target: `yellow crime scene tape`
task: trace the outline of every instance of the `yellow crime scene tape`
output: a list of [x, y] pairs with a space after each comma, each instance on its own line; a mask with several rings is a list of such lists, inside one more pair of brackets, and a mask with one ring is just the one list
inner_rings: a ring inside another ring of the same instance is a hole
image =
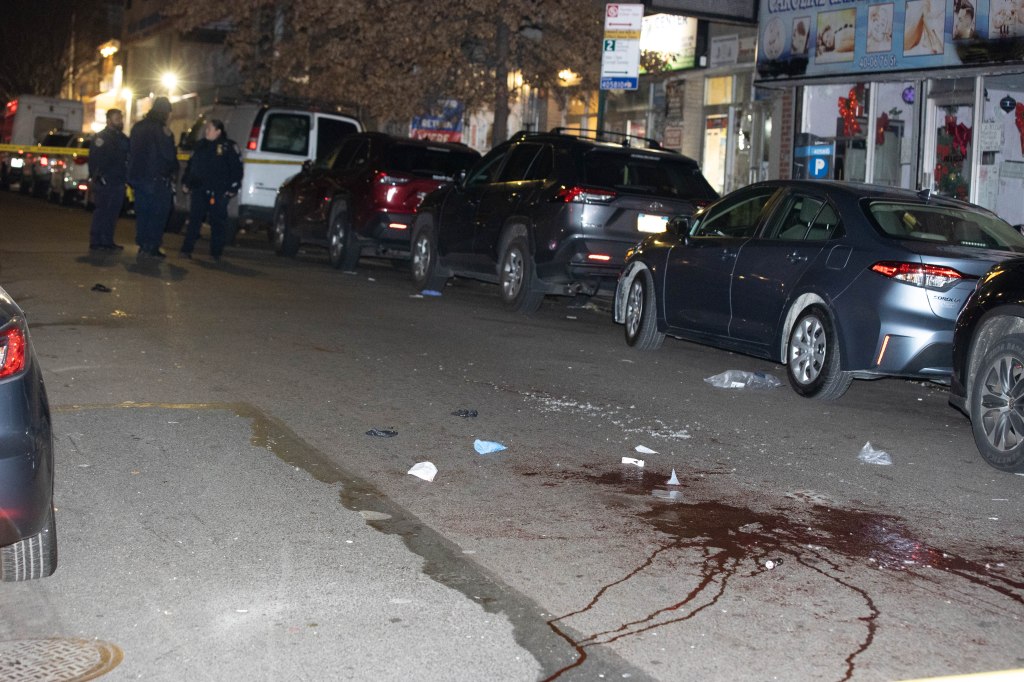
[[[61, 156], [69, 156], [88, 157], [88, 149], [78, 148], [53, 147], [28, 146], [8, 144], [0, 144], [0, 152], [12, 152], [22, 154], [28, 153]], [[303, 165], [304, 159], [295, 160], [289, 159], [246, 159], [243, 151], [243, 163], [256, 164]], [[179, 161], [187, 161], [192, 154], [178, 152], [177, 157]]]

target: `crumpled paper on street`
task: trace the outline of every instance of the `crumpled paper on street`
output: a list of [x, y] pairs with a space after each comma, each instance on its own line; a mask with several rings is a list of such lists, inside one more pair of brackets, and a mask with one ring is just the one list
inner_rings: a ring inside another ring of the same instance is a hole
[[433, 481], [438, 471], [437, 467], [432, 463], [428, 461], [424, 461], [415, 464], [407, 473], [429, 482]]

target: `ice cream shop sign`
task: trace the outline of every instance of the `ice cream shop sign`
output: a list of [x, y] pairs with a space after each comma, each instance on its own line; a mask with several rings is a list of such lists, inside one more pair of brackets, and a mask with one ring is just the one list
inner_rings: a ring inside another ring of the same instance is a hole
[[761, 0], [761, 20], [757, 67], [760, 80], [783, 80], [866, 73], [912, 71], [971, 65], [1024, 63], [1024, 3], [1019, 0], [907, 0], [903, 2], [887, 2], [876, 0]]

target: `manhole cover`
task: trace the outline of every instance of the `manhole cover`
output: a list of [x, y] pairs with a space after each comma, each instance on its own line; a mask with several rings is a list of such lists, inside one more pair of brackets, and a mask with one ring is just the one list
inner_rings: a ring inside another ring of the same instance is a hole
[[123, 658], [123, 651], [115, 645], [104, 641], [56, 638], [0, 641], [0, 678], [6, 682], [81, 682], [94, 679], [107, 673], [119, 665]]

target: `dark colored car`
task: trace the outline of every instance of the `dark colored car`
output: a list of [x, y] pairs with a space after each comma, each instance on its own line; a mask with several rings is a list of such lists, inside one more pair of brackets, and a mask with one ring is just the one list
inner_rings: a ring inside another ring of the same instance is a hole
[[[449, 276], [458, 275], [499, 283], [503, 302], [510, 309], [528, 313], [537, 310], [546, 294], [593, 295], [603, 288], [612, 289], [624, 263], [627, 250], [647, 233], [664, 231], [671, 216], [687, 214], [717, 198], [695, 161], [642, 138], [592, 131], [569, 131], [557, 128], [549, 133], [519, 133], [487, 154], [463, 180], [427, 197], [414, 224], [412, 270], [418, 288], [438, 289]], [[591, 132], [596, 138], [580, 137]]]
[[34, 196], [45, 197], [49, 192], [54, 159], [58, 156], [46, 150], [50, 148], [67, 148], [78, 134], [71, 131], [53, 130], [46, 135], [40, 144], [26, 151], [20, 186], [21, 193], [26, 194], [30, 193]]
[[84, 204], [88, 193], [89, 172], [88, 167], [88, 151], [95, 136], [91, 133], [83, 133], [75, 136], [66, 146], [75, 151], [69, 154], [52, 157], [50, 161], [51, 169], [49, 196], [51, 201], [65, 205], [77, 203]]
[[0, 581], [17, 581], [44, 577], [53, 573], [57, 564], [57, 546], [53, 500], [53, 451], [50, 412], [40, 367], [34, 354], [23, 312], [4, 290], [0, 288], [0, 420]]
[[762, 182], [734, 192], [689, 219], [675, 221], [668, 233], [649, 237], [634, 250], [619, 282], [615, 300], [615, 321], [625, 324], [626, 343], [640, 349], [658, 348], [666, 334], [772, 360], [786, 365], [789, 382], [799, 395], [824, 399], [840, 398], [854, 379], [898, 376], [947, 381], [952, 371], [953, 323], [979, 278], [995, 263], [1024, 253], [1024, 237], [1004, 221], [983, 208], [921, 192], [858, 184], [809, 180]]
[[410, 246], [410, 228], [424, 197], [453, 179], [479, 159], [479, 153], [464, 145], [394, 137], [381, 133], [359, 133], [345, 137], [337, 148], [320, 162], [306, 162], [302, 172], [285, 181], [278, 195], [270, 236], [276, 252], [281, 255], [294, 255], [302, 243], [326, 246], [331, 266], [348, 270], [354, 269], [362, 252], [393, 258], [407, 259]]
[[965, 413], [971, 420], [974, 439], [984, 460], [996, 469], [1009, 472], [1024, 472], [1024, 259], [1013, 259], [997, 264], [981, 280], [957, 319], [953, 340], [953, 372], [950, 390], [950, 402]]

